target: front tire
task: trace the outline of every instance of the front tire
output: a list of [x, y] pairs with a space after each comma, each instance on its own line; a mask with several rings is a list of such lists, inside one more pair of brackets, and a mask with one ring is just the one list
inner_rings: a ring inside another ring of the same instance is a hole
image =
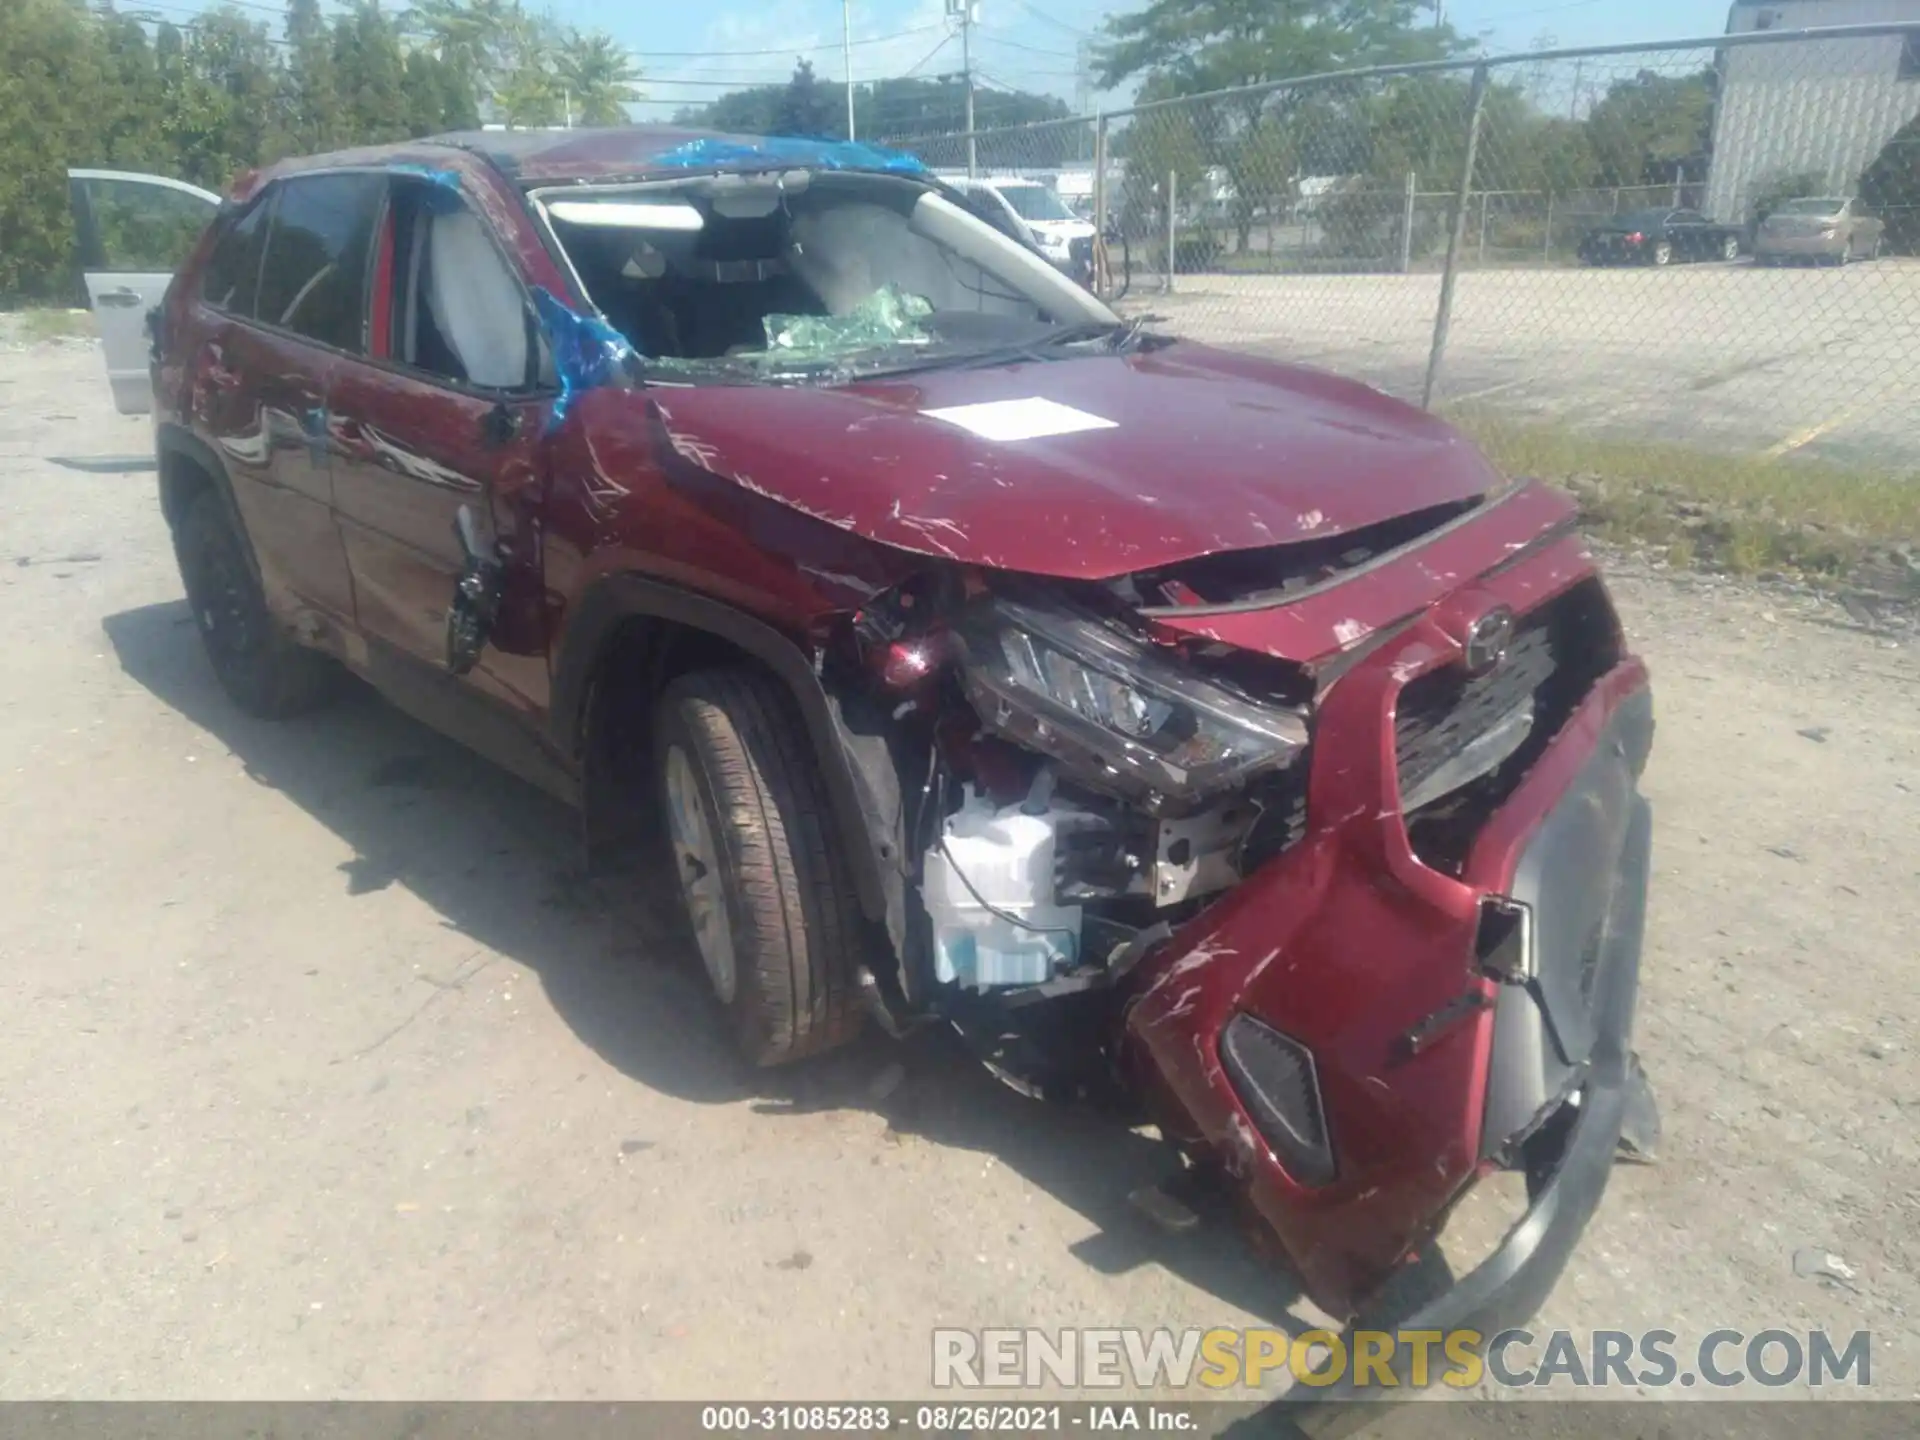
[[1650, 259], [1651, 264], [1657, 268], [1664, 268], [1672, 264], [1674, 256], [1674, 250], [1671, 242], [1661, 241], [1652, 248]]
[[754, 1064], [771, 1067], [821, 1053], [855, 1038], [865, 1018], [854, 979], [864, 930], [847, 859], [839, 848], [822, 779], [792, 698], [773, 678], [754, 668], [734, 667], [686, 674], [669, 685], [656, 711], [656, 769], [682, 901], [715, 996], [742, 1055]]
[[189, 503], [172, 537], [186, 595], [209, 659], [223, 689], [242, 710], [261, 719], [285, 719], [321, 706], [335, 694], [341, 673], [328, 657], [295, 643], [271, 614], [219, 493], [205, 487]]
[[1730, 263], [1738, 260], [1740, 256], [1740, 245], [1737, 238], [1729, 236], [1723, 240], [1721, 255], [1723, 260]]

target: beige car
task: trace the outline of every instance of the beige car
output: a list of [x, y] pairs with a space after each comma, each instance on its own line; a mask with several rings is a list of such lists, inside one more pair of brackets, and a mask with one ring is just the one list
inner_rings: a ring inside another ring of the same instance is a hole
[[1842, 197], [1804, 197], [1781, 202], [1758, 227], [1754, 247], [1756, 264], [1767, 265], [1795, 262], [1844, 266], [1849, 260], [1878, 258], [1885, 228], [1882, 221], [1863, 212], [1858, 200]]

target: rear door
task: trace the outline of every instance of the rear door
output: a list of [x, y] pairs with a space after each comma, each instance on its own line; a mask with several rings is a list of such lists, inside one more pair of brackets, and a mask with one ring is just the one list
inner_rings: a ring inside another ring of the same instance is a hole
[[[351, 581], [334, 511], [326, 395], [337, 368], [366, 348], [367, 281], [385, 177], [372, 171], [302, 174], [276, 181], [234, 227], [234, 255], [227, 264], [224, 236], [209, 259], [201, 300], [219, 316], [194, 358], [195, 422], [223, 457], [258, 557], [270, 604], [312, 633], [351, 632], [354, 611]], [[256, 271], [245, 223], [255, 218], [265, 245]]]
[[143, 414], [151, 411], [150, 346], [145, 319], [160, 303], [176, 269], [217, 212], [220, 197], [185, 182], [154, 175], [91, 169], [69, 169], [69, 193], [86, 290], [101, 339], [116, 409], [125, 414]]

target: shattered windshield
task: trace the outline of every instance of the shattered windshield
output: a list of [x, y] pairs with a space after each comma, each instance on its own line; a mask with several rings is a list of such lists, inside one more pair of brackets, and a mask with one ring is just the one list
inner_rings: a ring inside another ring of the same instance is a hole
[[645, 186], [577, 186], [535, 194], [591, 301], [633, 345], [649, 375], [661, 383], [827, 382], [860, 375], [1011, 358], [1059, 358], [1134, 343], [1135, 334], [1089, 292], [922, 182], [887, 175], [790, 171], [777, 175], [727, 175]]

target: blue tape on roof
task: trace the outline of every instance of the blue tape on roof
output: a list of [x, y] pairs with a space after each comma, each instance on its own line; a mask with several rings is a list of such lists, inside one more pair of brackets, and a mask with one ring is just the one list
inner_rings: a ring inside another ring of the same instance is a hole
[[747, 142], [713, 139], [694, 140], [656, 157], [652, 163], [660, 167], [697, 169], [761, 163], [830, 169], [856, 169], [922, 173], [927, 167], [914, 156], [852, 141], [813, 140], [795, 137], [767, 137]]
[[613, 383], [625, 376], [627, 364], [638, 354], [624, 335], [601, 318], [578, 314], [543, 287], [535, 287], [533, 294], [538, 317], [551, 345], [560, 393], [551, 408], [547, 428], [551, 430], [563, 422], [576, 394]]
[[431, 167], [415, 163], [400, 163], [388, 167], [391, 173], [406, 175], [427, 180], [434, 184], [457, 190], [460, 184], [459, 174], [455, 171]]
[[390, 166], [390, 172], [426, 181], [435, 188], [428, 194], [428, 208], [435, 213], [447, 213], [458, 209], [460, 205], [460, 175], [455, 171], [435, 168], [415, 163], [403, 163]]

